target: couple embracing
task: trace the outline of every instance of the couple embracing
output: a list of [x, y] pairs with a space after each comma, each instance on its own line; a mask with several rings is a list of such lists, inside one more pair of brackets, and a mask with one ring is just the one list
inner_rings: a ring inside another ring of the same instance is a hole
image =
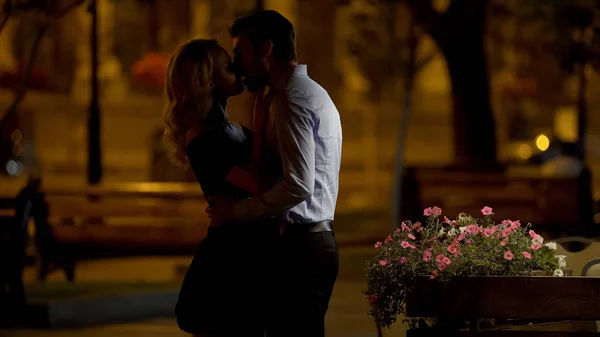
[[[175, 311], [179, 328], [196, 336], [215, 337], [284, 337], [324, 337], [324, 320], [338, 271], [338, 252], [332, 227], [338, 193], [342, 143], [342, 133], [339, 113], [327, 92], [308, 76], [306, 66], [297, 63], [294, 27], [286, 18], [274, 11], [260, 11], [235, 21], [229, 30], [235, 44], [233, 62], [223, 47], [213, 40], [192, 40], [179, 48], [169, 62], [166, 83], [168, 102], [165, 117], [166, 126], [165, 137], [173, 149], [177, 160], [192, 169], [209, 203], [207, 210], [211, 223], [208, 234], [199, 246], [184, 279]], [[243, 92], [244, 86], [255, 95], [252, 131], [228, 119], [226, 108], [228, 98]]]

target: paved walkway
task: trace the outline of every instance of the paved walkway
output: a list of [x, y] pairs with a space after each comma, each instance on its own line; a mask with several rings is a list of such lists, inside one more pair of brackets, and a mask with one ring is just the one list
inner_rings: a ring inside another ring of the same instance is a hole
[[[363, 268], [365, 262], [373, 252], [373, 247], [356, 247], [352, 248], [342, 248], [340, 256], [340, 275], [333, 295], [327, 320], [327, 337], [376, 337], [376, 328], [371, 317], [366, 314], [368, 306], [363, 294], [365, 287]], [[77, 278], [82, 281], [165, 281], [174, 279], [176, 265], [189, 262], [189, 258], [155, 257], [157, 258], [130, 258], [83, 262], [78, 265], [77, 272]], [[55, 330], [22, 330], [0, 331], [0, 336], [5, 337], [98, 337], [102, 336], [113, 337], [182, 337], [188, 335], [179, 331], [172, 317], [143, 322], [110, 325], [83, 329]], [[390, 337], [404, 337], [403, 329], [399, 327], [385, 334]], [[50, 282], [62, 282], [65, 277], [58, 272], [50, 277]], [[34, 270], [29, 268], [26, 272], [26, 279], [32, 282], [35, 278]]]

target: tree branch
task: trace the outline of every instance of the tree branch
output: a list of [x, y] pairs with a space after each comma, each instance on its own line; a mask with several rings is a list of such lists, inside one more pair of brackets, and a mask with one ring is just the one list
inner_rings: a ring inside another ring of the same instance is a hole
[[3, 13], [1, 14], [0, 23], [0, 31], [1, 33], [4, 27], [8, 21], [10, 17], [10, 14], [8, 13]]
[[2, 7], [2, 9], [0, 21], [0, 32], [1, 32], [8, 21], [11, 15], [11, 8], [9, 0], [3, 0], [5, 1]]
[[72, 10], [86, 2], [86, 0], [77, 0], [75, 1], [74, 1], [69, 5], [62, 9], [58, 11], [54, 17], [56, 19], [57, 19], [61, 18], [67, 14]]
[[[35, 37], [29, 57], [24, 67], [19, 84], [15, 89], [14, 94], [14, 98], [11, 104], [7, 109], [4, 115], [0, 120], [0, 126], [3, 121], [18, 112], [18, 107], [24, 99], [28, 92], [28, 84], [38, 53], [42, 40], [49, 28], [61, 18], [75, 8], [83, 4], [87, 0], [75, 0], [67, 6], [53, 13], [49, 10], [46, 14], [46, 20], [38, 25], [37, 33]], [[6, 12], [6, 18], [2, 17], [2, 21], [0, 21], [0, 31], [8, 19], [10, 11], [7, 10], [8, 6], [4, 6], [4, 12]]]
[[434, 9], [430, 0], [406, 0], [407, 4], [413, 13], [413, 15], [418, 25], [423, 26], [426, 31], [430, 35], [435, 39], [441, 34], [442, 15]]
[[438, 54], [439, 50], [436, 49], [432, 51], [429, 54], [415, 62], [415, 68], [416, 72], [418, 72], [423, 68], [429, 64]]
[[14, 98], [11, 104], [7, 109], [3, 117], [0, 121], [0, 126], [3, 120], [10, 118], [9, 116], [16, 114], [18, 110], [18, 107], [25, 97], [28, 91], [28, 87], [27, 85], [33, 69], [36, 60], [38, 55], [38, 51], [41, 44], [41, 41], [47, 31], [47, 27], [38, 28], [38, 30], [30, 53], [18, 86], [15, 89]]

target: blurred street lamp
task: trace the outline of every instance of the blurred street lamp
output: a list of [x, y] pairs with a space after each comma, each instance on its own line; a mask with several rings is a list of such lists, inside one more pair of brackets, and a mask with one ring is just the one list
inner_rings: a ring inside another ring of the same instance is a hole
[[103, 171], [102, 167], [100, 122], [99, 84], [98, 81], [98, 23], [97, 0], [91, 0], [88, 10], [91, 14], [91, 97], [89, 109], [88, 130], [88, 172], [87, 176], [89, 184], [98, 184], [101, 180]]
[[536, 138], [535, 140], [536, 146], [540, 151], [547, 151], [550, 146], [550, 141], [549, 137], [544, 134], [539, 134]]

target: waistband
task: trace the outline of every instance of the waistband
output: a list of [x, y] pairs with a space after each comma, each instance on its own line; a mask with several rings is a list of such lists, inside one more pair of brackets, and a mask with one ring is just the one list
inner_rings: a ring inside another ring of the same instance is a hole
[[311, 223], [293, 224], [295, 223], [282, 222], [280, 229], [280, 233], [284, 234], [295, 233], [312, 233], [329, 232], [333, 232], [333, 228], [331, 222], [332, 221], [318, 221], [320, 222]]

